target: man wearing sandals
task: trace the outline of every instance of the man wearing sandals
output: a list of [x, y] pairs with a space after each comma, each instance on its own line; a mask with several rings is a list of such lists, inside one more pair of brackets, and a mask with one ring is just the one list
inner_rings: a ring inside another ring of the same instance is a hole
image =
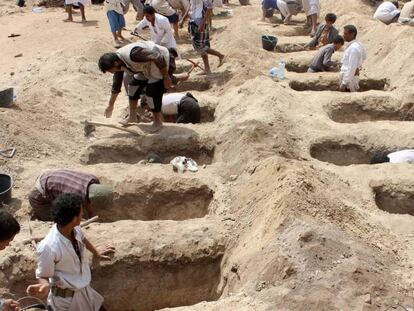
[[108, 254], [114, 252], [114, 247], [107, 245], [95, 248], [83, 234], [79, 225], [82, 218], [82, 201], [81, 197], [75, 194], [64, 194], [55, 200], [52, 210], [53, 219], [55, 223], [49, 233], [40, 243], [37, 248], [37, 254], [38, 262], [36, 272], [36, 277], [40, 283], [28, 286], [27, 291], [28, 294], [41, 299], [48, 298], [48, 303], [54, 311], [102, 311], [106, 309], [103, 306], [104, 298], [90, 286], [91, 278], [91, 273], [86, 253], [86, 249], [90, 251], [96, 257], [100, 259], [109, 259]]

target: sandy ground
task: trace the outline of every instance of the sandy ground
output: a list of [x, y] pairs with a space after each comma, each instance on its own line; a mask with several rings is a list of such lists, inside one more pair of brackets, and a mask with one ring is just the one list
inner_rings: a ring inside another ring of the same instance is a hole
[[[213, 46], [227, 55], [227, 62], [217, 70], [217, 59], [211, 59], [214, 74], [206, 79], [193, 75], [187, 87], [193, 88], [202, 105], [215, 111], [213, 122], [184, 126], [168, 125], [159, 134], [136, 137], [110, 129], [98, 129], [92, 138], [84, 138], [82, 120], [104, 121], [103, 113], [110, 93], [111, 76], [100, 74], [96, 64], [101, 53], [114, 50], [102, 6], [87, 7], [88, 23], [64, 23], [64, 9], [43, 9], [42, 13], [31, 12], [31, 5], [21, 10], [14, 7], [11, 1], [0, 0], [1, 87], [16, 87], [17, 103], [10, 109], [0, 108], [0, 148], [17, 147], [17, 155], [11, 160], [0, 159], [1, 170], [11, 174], [15, 181], [13, 201], [8, 208], [21, 220], [23, 229], [11, 247], [0, 253], [1, 293], [22, 296], [25, 284], [34, 278], [35, 257], [31, 248], [21, 242], [28, 237], [28, 220], [32, 217], [26, 197], [41, 169], [64, 167], [77, 168], [97, 174], [103, 181], [113, 186], [116, 193], [117, 212], [102, 211], [103, 223], [93, 225], [86, 231], [93, 241], [107, 240], [119, 248], [116, 256], [108, 263], [94, 263], [94, 284], [108, 300], [112, 310], [151, 310], [169, 307], [190, 310], [413, 310], [414, 230], [412, 226], [414, 195], [413, 168], [409, 165], [367, 165], [374, 150], [392, 150], [414, 147], [413, 125], [407, 112], [414, 104], [413, 28], [396, 25], [386, 26], [372, 19], [373, 8], [360, 0], [336, 1], [322, 0], [322, 15], [332, 11], [338, 15], [337, 27], [352, 23], [359, 28], [359, 39], [367, 49], [368, 58], [363, 68], [364, 93], [345, 94], [334, 91], [337, 81], [337, 73], [312, 74], [289, 71], [285, 81], [274, 81], [265, 74], [282, 59], [295, 68], [304, 68], [315, 52], [273, 53], [261, 49], [261, 34], [277, 35], [280, 44], [308, 42], [303, 28], [304, 14], [297, 15], [290, 26], [260, 21], [260, 4], [255, 0], [250, 7], [232, 3], [233, 17], [214, 19]], [[203, 166], [198, 173], [177, 175], [168, 164], [158, 165], [137, 164], [150, 152], [158, 152], [167, 160], [175, 155], [189, 154]], [[183, 28], [180, 53], [197, 59]], [[128, 98], [120, 96], [111, 122], [115, 123], [123, 113]], [[36, 233], [46, 232], [49, 225], [32, 220]], [[134, 12], [127, 14], [127, 29], [134, 27]], [[107, 287], [108, 275], [114, 275], [114, 287]], [[338, 60], [343, 52], [339, 52], [333, 57]], [[13, 33], [22, 36], [8, 38]]]

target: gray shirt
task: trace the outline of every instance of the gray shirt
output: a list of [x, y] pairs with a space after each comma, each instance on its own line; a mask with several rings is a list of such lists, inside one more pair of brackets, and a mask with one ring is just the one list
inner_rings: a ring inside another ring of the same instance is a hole
[[332, 44], [332, 43], [320, 48], [309, 66], [314, 72], [327, 71], [335, 64], [331, 59], [332, 56], [335, 51], [334, 44]]

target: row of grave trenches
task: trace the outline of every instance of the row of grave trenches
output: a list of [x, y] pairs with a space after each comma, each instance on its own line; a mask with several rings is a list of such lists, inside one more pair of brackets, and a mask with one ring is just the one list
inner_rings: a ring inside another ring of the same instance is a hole
[[[84, 229], [85, 233], [92, 242], [96, 244], [111, 242], [118, 249], [110, 261], [93, 262], [92, 267], [93, 281], [91, 285], [104, 296], [107, 304], [114, 310], [142, 310], [147, 311], [176, 306], [191, 305], [200, 301], [208, 301], [217, 299], [220, 295], [221, 269], [221, 260], [224, 254], [226, 237], [226, 224], [214, 218], [206, 218], [181, 221], [153, 221], [149, 222], [128, 220], [106, 223], [92, 224]], [[0, 288], [6, 288], [12, 293], [24, 296], [26, 286], [35, 282], [34, 272], [36, 264], [34, 251], [20, 237], [29, 235], [28, 229], [24, 228], [13, 246], [0, 260]], [[49, 224], [33, 222], [33, 231], [37, 234], [46, 234], [49, 229]]]

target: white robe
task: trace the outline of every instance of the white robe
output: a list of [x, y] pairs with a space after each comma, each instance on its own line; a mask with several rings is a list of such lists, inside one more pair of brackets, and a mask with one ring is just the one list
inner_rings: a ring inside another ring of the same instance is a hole
[[360, 69], [362, 65], [366, 58], [366, 53], [364, 48], [361, 43], [360, 43], [353, 39], [348, 45], [344, 53], [342, 60], [342, 64], [339, 77], [340, 81], [340, 85], [346, 86], [351, 92], [359, 91], [359, 76], [355, 75], [357, 69]]
[[320, 14], [321, 7], [320, 6], [319, 0], [302, 0], [303, 9], [304, 9], [306, 16], [310, 16], [315, 14], [319, 16]]

